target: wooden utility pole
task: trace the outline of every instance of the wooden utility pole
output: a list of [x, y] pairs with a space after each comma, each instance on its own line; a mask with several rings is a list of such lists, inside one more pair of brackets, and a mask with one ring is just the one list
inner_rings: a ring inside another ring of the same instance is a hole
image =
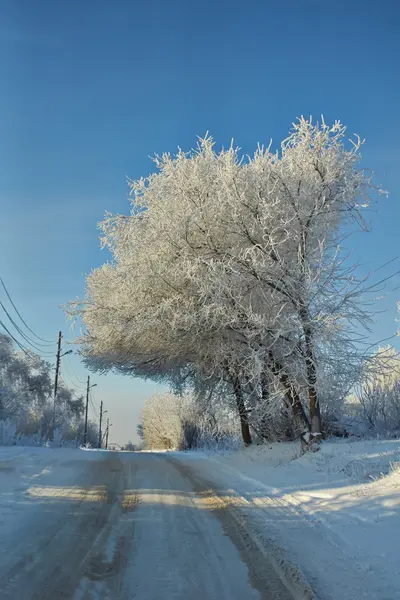
[[87, 443], [88, 423], [88, 407], [89, 401], [90, 381], [90, 376], [88, 376], [87, 384], [86, 401], [85, 414], [84, 435], [84, 445], [85, 447]]
[[61, 344], [62, 337], [62, 333], [63, 332], [59, 331], [58, 338], [58, 347], [56, 357], [56, 368], [54, 388], [53, 411], [53, 438], [54, 436], [55, 425], [56, 417], [56, 399], [58, 386], [58, 382], [60, 366]]
[[70, 350], [61, 354], [61, 349], [62, 333], [63, 332], [59, 331], [58, 338], [58, 345], [56, 357], [56, 368], [54, 388], [53, 412], [53, 438], [54, 440], [54, 435], [56, 420], [56, 404], [58, 387], [58, 383], [60, 367], [60, 361], [61, 357], [70, 354], [74, 351]]
[[101, 450], [102, 444], [102, 426], [103, 408], [103, 401], [101, 401], [100, 408], [100, 413], [99, 432], [99, 439], [98, 446]]
[[58, 338], [58, 347], [56, 357], [56, 371], [55, 375], [54, 392], [54, 396], [55, 398], [57, 394], [58, 384], [59, 372], [60, 364], [61, 344], [62, 337], [62, 333], [63, 332], [59, 331]]
[[107, 423], [106, 436], [105, 449], [108, 449], [108, 445], [109, 431], [109, 418], [107, 418]]

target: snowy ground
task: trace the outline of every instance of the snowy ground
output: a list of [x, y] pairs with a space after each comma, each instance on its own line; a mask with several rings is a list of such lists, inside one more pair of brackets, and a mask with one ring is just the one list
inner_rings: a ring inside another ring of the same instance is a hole
[[0, 449], [0, 600], [188, 600], [292, 600], [293, 596], [257, 547], [237, 530], [217, 498], [205, 490], [203, 494], [194, 488], [190, 478], [164, 454], [145, 453], [89, 452], [75, 450], [13, 447]]
[[[199, 453], [126, 453], [14, 447], [0, 449], [0, 598], [14, 600], [101, 600], [237, 599], [288, 600], [292, 599], [349, 600], [400, 600], [400, 441], [325, 443], [320, 452], [299, 457], [293, 444], [279, 444], [223, 454]], [[316, 591], [314, 597], [306, 582]]]
[[231, 507], [242, 519], [251, 536], [279, 557], [283, 568], [287, 568], [287, 560], [298, 565], [320, 599], [329, 600], [365, 599], [372, 600], [400, 600], [400, 441], [325, 442], [320, 452], [298, 457], [298, 450], [291, 444], [277, 444], [218, 455], [203, 453], [172, 454], [170, 460], [177, 460], [186, 465], [199, 477], [207, 480], [220, 494], [229, 496]]

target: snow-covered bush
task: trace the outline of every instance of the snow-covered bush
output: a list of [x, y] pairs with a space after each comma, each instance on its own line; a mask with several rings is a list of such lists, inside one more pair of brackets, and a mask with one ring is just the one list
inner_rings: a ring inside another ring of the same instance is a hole
[[362, 392], [360, 396], [361, 411], [364, 418], [371, 430], [382, 432], [400, 433], [400, 379], [393, 385], [388, 387], [379, 382], [367, 386]]
[[44, 438], [38, 433], [34, 434], [27, 435], [21, 434], [16, 434], [15, 439], [15, 445], [20, 446], [48, 446], [49, 442], [48, 438]]
[[367, 366], [364, 379], [357, 391], [355, 396], [359, 404], [359, 413], [371, 432], [380, 433], [400, 434], [400, 356], [394, 348], [389, 346], [384, 348], [380, 348], [373, 356]]
[[204, 423], [199, 426], [199, 431], [196, 440], [196, 445], [192, 447], [192, 449], [199, 450], [214, 450], [218, 451], [223, 450], [236, 450], [243, 447], [243, 440], [239, 429], [233, 422], [230, 426], [227, 424], [213, 428], [209, 423]]
[[10, 446], [15, 444], [16, 430], [16, 426], [14, 422], [10, 419], [0, 420], [0, 446]]

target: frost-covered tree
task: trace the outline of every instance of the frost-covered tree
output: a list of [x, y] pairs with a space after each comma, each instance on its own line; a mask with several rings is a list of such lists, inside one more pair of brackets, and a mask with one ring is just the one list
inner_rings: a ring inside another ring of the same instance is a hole
[[137, 434], [140, 440], [143, 441], [144, 437], [143, 431], [143, 427], [142, 423], [138, 423], [136, 431], [137, 431]]
[[131, 182], [133, 208], [129, 217], [108, 215], [102, 225], [103, 243], [111, 252], [114, 260], [88, 275], [85, 301], [70, 304], [70, 313], [83, 319], [82, 353], [89, 367], [102, 371], [111, 370], [154, 378], [175, 379], [188, 370], [209, 381], [226, 381], [233, 389], [245, 443], [250, 442], [249, 415], [259, 400], [273, 419], [281, 410], [270, 410], [281, 402], [292, 411], [299, 434], [307, 432], [309, 415], [311, 433], [316, 439], [322, 434], [318, 375], [350, 355], [354, 342], [352, 326], [365, 323], [367, 314], [357, 302], [361, 285], [339, 250], [343, 226], [365, 227], [360, 210], [369, 204], [374, 187], [370, 176], [359, 168], [361, 139], [346, 143], [346, 129], [338, 122], [331, 126], [313, 123], [301, 118], [277, 152], [260, 146], [252, 157], [243, 157], [235, 146], [216, 152], [212, 138], [201, 139], [195, 151], [155, 157], [157, 172], [144, 179]]
[[166, 393], [153, 395], [145, 401], [142, 413], [141, 431], [145, 447], [149, 448], [190, 450], [196, 448], [214, 448], [219, 446], [230, 447], [237, 445], [239, 434], [232, 421], [232, 412], [221, 406], [217, 409], [215, 403], [212, 407], [190, 394], [180, 394]]
[[[53, 405], [53, 379], [52, 366], [35, 354], [15, 350], [12, 340], [6, 335], [0, 334], [0, 422], [9, 423], [8, 430], [14, 428], [17, 436], [24, 436], [28, 438], [34, 436], [39, 440], [45, 441], [52, 437], [54, 412]], [[80, 440], [84, 407], [83, 398], [78, 396], [61, 381], [58, 390], [56, 406], [56, 428], [62, 432], [63, 440]]]
[[180, 398], [170, 393], [156, 394], [147, 399], [144, 404], [142, 415], [143, 439], [147, 448], [172, 449], [181, 447], [182, 443], [182, 428], [180, 415], [181, 407]]

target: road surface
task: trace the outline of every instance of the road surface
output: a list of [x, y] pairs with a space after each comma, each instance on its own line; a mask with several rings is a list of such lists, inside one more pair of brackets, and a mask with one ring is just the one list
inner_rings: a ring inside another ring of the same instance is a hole
[[[224, 501], [191, 473], [190, 462], [183, 463], [165, 454], [47, 450], [47, 464], [43, 467], [43, 448], [23, 460], [10, 453], [11, 458], [0, 465], [3, 472], [1, 481], [9, 481], [0, 492], [1, 509], [0, 536], [0, 600], [170, 600], [237, 600], [289, 600], [293, 598], [255, 544], [244, 535], [224, 507]], [[24, 466], [16, 472], [16, 464]]]

